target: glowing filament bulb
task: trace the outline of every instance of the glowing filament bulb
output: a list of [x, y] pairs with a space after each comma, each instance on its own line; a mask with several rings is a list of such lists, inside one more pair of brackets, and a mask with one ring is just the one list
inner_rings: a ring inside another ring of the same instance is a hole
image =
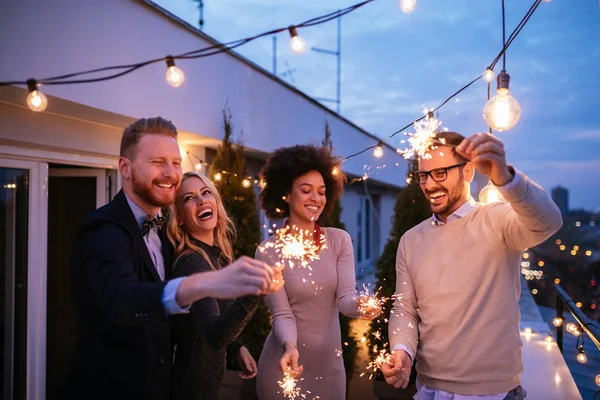
[[172, 56], [167, 56], [166, 59], [167, 66], [166, 79], [167, 83], [173, 87], [178, 87], [182, 85], [185, 80], [185, 76], [182, 70], [175, 66], [174, 60]]
[[334, 167], [332, 171], [332, 175], [337, 176], [339, 174], [339, 170], [338, 167]]
[[288, 28], [291, 38], [289, 44], [290, 45], [290, 49], [296, 54], [301, 54], [305, 52], [306, 50], [306, 43], [304, 39], [299, 36], [298, 36], [296, 28], [297, 27], [291, 26]]
[[487, 102], [484, 108], [484, 118], [487, 124], [493, 129], [499, 131], [504, 131], [510, 129], [515, 126], [519, 119], [521, 112], [521, 108], [517, 100], [509, 94], [509, 75], [503, 71], [498, 77], [498, 87], [496, 95]]
[[202, 163], [200, 162], [198, 163], [196, 163], [194, 167], [195, 170], [197, 171], [201, 171], [202, 169]]
[[217, 181], [221, 181], [222, 177], [222, 174], [220, 173], [216, 173], [214, 176], [214, 180]]
[[479, 202], [486, 204], [497, 202], [504, 202], [505, 200], [503, 196], [494, 184], [490, 180], [487, 185], [480, 191], [479, 196]]
[[247, 178], [242, 181], [242, 186], [245, 188], [249, 188], [251, 185], [251, 181]]
[[560, 327], [563, 323], [563, 319], [558, 317], [553, 319], [553, 325], [557, 327]]
[[483, 77], [486, 82], [492, 82], [492, 79], [493, 81], [495, 75], [494, 71], [490, 68], [488, 67], [485, 72], [484, 71]]
[[584, 352], [583, 349], [579, 349], [581, 350], [577, 356], [578, 363], [579, 362], [583, 364], [587, 362], [587, 356]]
[[404, 13], [409, 13], [413, 11], [415, 9], [416, 5], [416, 0], [399, 0], [399, 5], [401, 9]]
[[373, 153], [373, 155], [377, 158], [382, 158], [384, 153], [383, 147], [381, 145], [377, 145], [374, 150]]
[[37, 82], [31, 79], [27, 81], [27, 85], [29, 90], [29, 93], [26, 100], [28, 107], [33, 111], [37, 112], [41, 112], [45, 110], [47, 106], [47, 98], [44, 94], [37, 90]]

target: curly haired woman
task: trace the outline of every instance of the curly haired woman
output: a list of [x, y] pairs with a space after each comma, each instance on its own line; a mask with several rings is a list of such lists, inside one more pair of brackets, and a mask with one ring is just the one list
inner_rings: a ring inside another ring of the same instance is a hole
[[[351, 238], [345, 231], [333, 228], [321, 228], [318, 223], [326, 219], [343, 192], [343, 175], [339, 168], [339, 161], [325, 149], [308, 145], [299, 145], [275, 150], [260, 173], [265, 185], [260, 195], [261, 206], [269, 218], [287, 218], [286, 224], [299, 230], [313, 232], [308, 237], [318, 249], [319, 258], [310, 262], [310, 268], [284, 268], [285, 285], [278, 293], [266, 296], [265, 301], [273, 316], [273, 328], [268, 337], [259, 360], [257, 386], [260, 400], [281, 400], [279, 383], [286, 372], [303, 378], [299, 385], [303, 392], [310, 392], [310, 398], [318, 396], [322, 399], [335, 400], [345, 400], [345, 373], [341, 352], [342, 346], [338, 312], [350, 317], [372, 319], [379, 314], [368, 312], [363, 314], [359, 311], [356, 287], [354, 258]], [[277, 252], [267, 243], [273, 244], [276, 239], [272, 237], [263, 242], [256, 253], [256, 258], [274, 266], [278, 260]]]

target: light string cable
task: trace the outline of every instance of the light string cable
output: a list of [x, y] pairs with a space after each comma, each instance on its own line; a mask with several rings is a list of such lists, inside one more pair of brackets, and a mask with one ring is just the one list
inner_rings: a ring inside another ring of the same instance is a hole
[[[289, 27], [283, 27], [264, 32], [254, 36], [236, 40], [225, 43], [219, 43], [200, 49], [191, 51], [177, 55], [157, 58], [133, 64], [110, 66], [41, 79], [36, 79], [37, 84], [48, 85], [78, 84], [104, 81], [114, 79], [130, 73], [148, 65], [165, 62], [169, 59], [173, 60], [182, 59], [196, 59], [211, 56], [232, 50], [245, 44], [260, 38], [286, 31], [288, 31]], [[310, 27], [322, 24], [341, 17], [362, 7], [376, 0], [365, 0], [352, 6], [310, 19], [292, 27], [301, 28]], [[106, 76], [94, 78], [70, 79], [109, 71], [120, 71]], [[0, 86], [17, 85], [26, 85], [28, 81], [5, 81], [0, 83]]]
[[[535, 0], [530, 8], [506, 41], [501, 50], [490, 65], [491, 70], [495, 67], [497, 63], [520, 33], [542, 1], [543, 0]], [[402, 132], [411, 127], [414, 123], [419, 121], [425, 118], [425, 115], [424, 115], [391, 134], [384, 139], [382, 139], [377, 143], [344, 158], [342, 162], [359, 155], [374, 148], [378, 145], [387, 141]], [[480, 75], [448, 97], [439, 105], [432, 110], [436, 112], [452, 99], [483, 77]]]

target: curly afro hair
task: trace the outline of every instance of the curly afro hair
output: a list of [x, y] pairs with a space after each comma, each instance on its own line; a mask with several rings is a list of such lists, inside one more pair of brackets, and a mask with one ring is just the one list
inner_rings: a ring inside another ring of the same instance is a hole
[[275, 150], [269, 158], [259, 174], [264, 186], [259, 196], [261, 206], [269, 218], [276, 219], [289, 217], [289, 205], [283, 198], [291, 191], [293, 183], [297, 178], [311, 171], [318, 171], [323, 178], [326, 189], [326, 205], [317, 222], [321, 224], [327, 219], [334, 207], [336, 202], [343, 195], [345, 176], [339, 168], [340, 162], [338, 158], [332, 155], [328, 149], [311, 145], [297, 145], [289, 147], [283, 147]]

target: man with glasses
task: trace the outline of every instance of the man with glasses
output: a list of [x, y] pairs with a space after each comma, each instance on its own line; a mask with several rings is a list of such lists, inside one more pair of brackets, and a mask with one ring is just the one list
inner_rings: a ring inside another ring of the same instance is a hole
[[[523, 250], [537, 245], [555, 233], [562, 224], [560, 211], [545, 191], [522, 173], [507, 165], [503, 143], [492, 134], [476, 134], [468, 138], [453, 132], [442, 132], [437, 135], [428, 156], [419, 160], [419, 170], [414, 173], [433, 213], [432, 217], [410, 230], [400, 239], [396, 262], [396, 297], [389, 323], [389, 335], [393, 358], [381, 367], [387, 382], [395, 387], [407, 387], [412, 361], [416, 359], [418, 400], [450, 399], [459, 400], [520, 400], [526, 396], [520, 384], [520, 375], [523, 371], [519, 326], [520, 262]], [[470, 186], [476, 170], [489, 178], [507, 201], [488, 204], [477, 203], [471, 196]]]

